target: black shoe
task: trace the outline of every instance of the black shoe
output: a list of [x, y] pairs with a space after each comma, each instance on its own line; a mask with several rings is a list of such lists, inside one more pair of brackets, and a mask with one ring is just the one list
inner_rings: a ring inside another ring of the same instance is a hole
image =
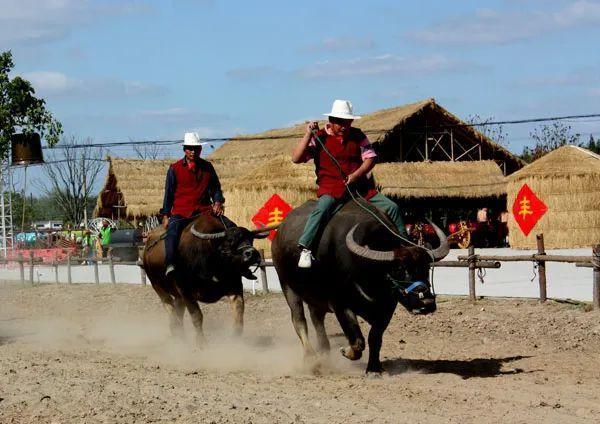
[[257, 280], [257, 277], [249, 270], [251, 269], [245, 269], [241, 274], [243, 277], [249, 280]]

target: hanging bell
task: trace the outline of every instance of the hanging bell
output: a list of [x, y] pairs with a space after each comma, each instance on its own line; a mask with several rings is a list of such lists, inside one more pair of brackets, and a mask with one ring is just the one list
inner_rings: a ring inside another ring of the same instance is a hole
[[11, 158], [11, 166], [22, 165], [31, 165], [44, 163], [40, 137], [38, 133], [20, 133], [18, 134], [14, 134], [11, 138], [11, 149], [12, 153]]

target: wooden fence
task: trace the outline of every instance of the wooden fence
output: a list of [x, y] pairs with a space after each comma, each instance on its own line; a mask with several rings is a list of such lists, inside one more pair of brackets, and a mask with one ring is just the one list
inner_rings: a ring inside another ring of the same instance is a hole
[[[600, 244], [592, 247], [592, 256], [549, 255], [545, 252], [543, 235], [539, 234], [537, 238], [537, 253], [526, 255], [477, 255], [474, 247], [470, 247], [467, 256], [459, 256], [457, 261], [444, 261], [431, 264], [435, 267], [468, 268], [468, 277], [469, 297], [471, 301], [476, 301], [476, 270], [481, 269], [499, 269], [502, 262], [521, 262], [528, 261], [536, 263], [538, 268], [539, 296], [540, 301], [545, 302], [547, 298], [546, 262], [554, 262], [573, 263], [578, 267], [586, 267], [593, 268], [593, 306], [596, 310], [600, 309]], [[139, 265], [139, 262], [123, 261], [109, 254], [107, 258], [67, 256], [67, 260], [63, 262], [55, 260], [48, 264], [43, 264], [41, 258], [35, 258], [32, 251], [26, 259], [21, 255], [16, 259], [8, 260], [0, 258], [0, 263], [17, 262], [19, 267], [21, 283], [25, 284], [25, 263], [29, 269], [28, 282], [34, 285], [34, 266], [48, 266], [54, 268], [55, 283], [59, 283], [58, 265], [66, 265], [67, 271], [67, 283], [72, 285], [72, 268], [73, 264], [91, 263], [94, 270], [94, 280], [96, 284], [100, 283], [98, 266], [100, 262], [108, 264], [111, 283], [116, 284], [114, 264], [125, 265]], [[264, 251], [260, 249], [262, 260], [259, 266], [260, 277], [263, 293], [269, 293], [266, 268], [273, 266], [272, 260], [265, 259]], [[147, 279], [144, 270], [140, 266], [140, 280], [143, 285], [147, 285]]]

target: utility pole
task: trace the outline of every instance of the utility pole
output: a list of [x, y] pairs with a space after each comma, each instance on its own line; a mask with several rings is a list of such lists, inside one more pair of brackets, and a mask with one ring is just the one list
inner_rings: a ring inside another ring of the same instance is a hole
[[83, 184], [83, 189], [84, 203], [83, 201], [84, 209], [83, 213], [84, 217], [84, 229], [87, 230], [88, 228], [87, 204], [88, 195], [87, 192], [87, 184], [86, 173], [85, 160], [85, 156], [83, 156], [82, 161]]

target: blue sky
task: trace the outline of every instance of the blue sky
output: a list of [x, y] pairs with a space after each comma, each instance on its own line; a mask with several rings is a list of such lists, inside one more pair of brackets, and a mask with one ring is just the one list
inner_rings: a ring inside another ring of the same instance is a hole
[[[180, 138], [185, 130], [195, 130], [207, 138], [257, 132], [313, 118], [329, 110], [333, 98], [351, 99], [358, 114], [432, 97], [462, 119], [474, 114], [503, 120], [573, 114], [600, 113], [600, 1], [535, 0], [402, 2], [373, 0], [367, 1], [292, 2], [272, 1], [241, 2], [212, 0], [110, 1], [40, 0], [0, 0], [0, 50], [12, 49], [16, 65], [14, 72], [29, 79], [70, 135], [93, 138], [96, 142]], [[520, 153], [533, 126], [505, 126], [511, 151]], [[590, 133], [600, 137], [600, 119], [568, 123], [587, 140]], [[130, 155], [129, 148], [112, 150], [115, 155]]]

